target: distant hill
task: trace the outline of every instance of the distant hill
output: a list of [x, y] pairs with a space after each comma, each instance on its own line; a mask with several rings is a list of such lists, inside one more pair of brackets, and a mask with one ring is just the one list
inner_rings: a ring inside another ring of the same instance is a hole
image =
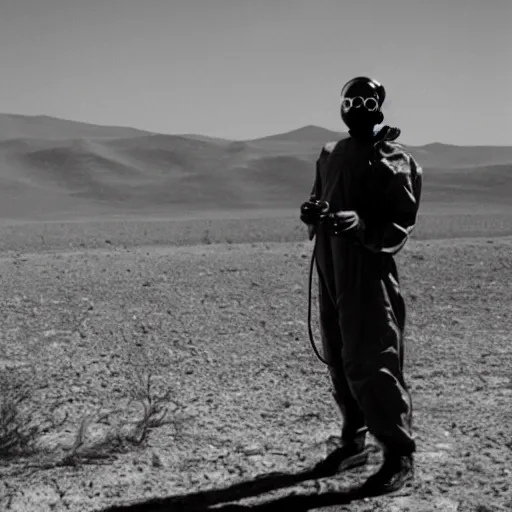
[[197, 140], [205, 142], [211, 142], [220, 144], [225, 145], [230, 143], [234, 141], [232, 140], [221, 138], [208, 136], [204, 135], [194, 134], [182, 134], [179, 136], [184, 137], [190, 139]]
[[112, 138], [127, 137], [141, 135], [146, 135], [150, 132], [147, 132], [128, 127], [120, 127], [93, 125], [81, 122], [60, 119], [43, 115], [39, 116], [28, 116], [13, 114], [0, 114], [0, 141], [8, 139], [22, 139], [27, 138], [31, 139], [62, 140], [82, 138]]
[[[252, 140], [232, 141], [194, 135], [173, 135], [155, 134], [130, 128], [97, 126], [41, 116], [33, 117], [0, 114], [0, 218], [31, 218], [46, 216], [62, 217], [117, 214], [173, 214], [198, 211], [232, 211], [295, 208], [308, 196], [312, 184], [315, 162], [321, 148], [326, 141], [339, 139], [347, 135], [313, 126]], [[431, 204], [456, 202], [462, 204], [489, 203], [509, 206], [512, 195], [512, 147], [461, 147], [442, 144], [430, 144], [425, 146], [408, 148], [424, 168], [424, 201]]]
[[347, 134], [343, 132], [337, 132], [313, 125], [309, 125], [304, 127], [283, 133], [268, 136], [248, 141], [254, 143], [270, 141], [296, 142], [300, 143], [307, 142], [313, 142], [321, 145], [332, 140], [338, 140], [347, 136]]
[[460, 146], [438, 143], [435, 143], [422, 146], [409, 146], [410, 152], [420, 161], [423, 166], [429, 167], [452, 168], [458, 168], [480, 166], [506, 165], [512, 163], [512, 146]]

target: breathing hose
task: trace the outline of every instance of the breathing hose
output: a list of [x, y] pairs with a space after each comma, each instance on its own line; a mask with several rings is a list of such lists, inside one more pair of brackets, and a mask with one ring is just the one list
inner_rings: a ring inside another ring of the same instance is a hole
[[[313, 271], [315, 266], [316, 256], [317, 240], [315, 236], [315, 241], [314, 245], [311, 259], [309, 275], [308, 298], [308, 330], [310, 342], [314, 352], [318, 359], [325, 365], [329, 366], [329, 364], [319, 353], [314, 340], [311, 322], [312, 316], [312, 293]], [[320, 280], [322, 276], [317, 272]]]
[[[330, 206], [328, 202], [323, 200], [318, 200], [312, 195], [309, 200], [302, 204], [301, 209], [301, 218], [307, 225], [318, 226], [329, 212]], [[308, 330], [310, 342], [314, 352], [318, 359], [325, 365], [330, 366], [328, 362], [322, 357], [317, 349], [314, 339], [312, 329], [312, 290], [313, 274], [316, 258], [316, 253], [318, 242], [318, 237], [316, 232], [313, 236], [315, 240], [311, 258], [309, 273], [308, 294]], [[327, 284], [323, 280], [321, 273], [317, 267], [317, 272], [319, 280], [321, 280], [323, 285]], [[324, 286], [325, 290], [328, 287]]]

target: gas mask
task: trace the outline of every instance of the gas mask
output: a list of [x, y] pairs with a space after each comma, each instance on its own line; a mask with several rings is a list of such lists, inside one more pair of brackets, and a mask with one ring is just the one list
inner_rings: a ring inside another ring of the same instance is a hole
[[366, 77], [356, 77], [348, 82], [343, 88], [341, 94], [341, 118], [350, 130], [351, 135], [362, 138], [372, 137], [374, 127], [383, 122], [384, 118], [381, 108], [385, 98], [385, 91], [383, 86], [374, 80]]

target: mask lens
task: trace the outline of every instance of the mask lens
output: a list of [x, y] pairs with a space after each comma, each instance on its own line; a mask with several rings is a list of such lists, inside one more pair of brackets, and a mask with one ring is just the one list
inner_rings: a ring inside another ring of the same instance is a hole
[[346, 111], [347, 111], [350, 109], [351, 105], [351, 100], [348, 98], [344, 98], [342, 101], [341, 105], [343, 110]]
[[370, 111], [374, 111], [378, 109], [378, 103], [376, 99], [372, 98], [367, 98], [365, 101], [365, 107]]
[[354, 98], [353, 99], [352, 101], [354, 109], [355, 108], [359, 108], [363, 106], [363, 98], [359, 96]]

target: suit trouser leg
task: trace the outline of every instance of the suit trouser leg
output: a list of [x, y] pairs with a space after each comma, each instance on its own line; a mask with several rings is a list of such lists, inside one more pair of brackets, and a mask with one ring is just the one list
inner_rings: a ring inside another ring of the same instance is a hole
[[342, 354], [343, 343], [339, 321], [339, 314], [330, 296], [327, 286], [319, 274], [319, 301], [321, 334], [324, 357], [329, 363], [329, 369], [333, 390], [333, 396], [340, 411], [343, 419], [343, 424], [341, 436], [344, 441], [351, 440], [367, 431], [364, 415], [349, 386], [345, 372]]
[[401, 321], [397, 322], [385, 304], [389, 303], [386, 299], [384, 283], [374, 283], [369, 293], [365, 293], [366, 299], [364, 311], [356, 301], [343, 304], [342, 334], [345, 341], [342, 355], [348, 383], [365, 417], [369, 430], [383, 445], [385, 450], [394, 452], [407, 453], [415, 451], [415, 443], [412, 437], [410, 425], [411, 413], [411, 400], [402, 375], [403, 355], [403, 326]]

